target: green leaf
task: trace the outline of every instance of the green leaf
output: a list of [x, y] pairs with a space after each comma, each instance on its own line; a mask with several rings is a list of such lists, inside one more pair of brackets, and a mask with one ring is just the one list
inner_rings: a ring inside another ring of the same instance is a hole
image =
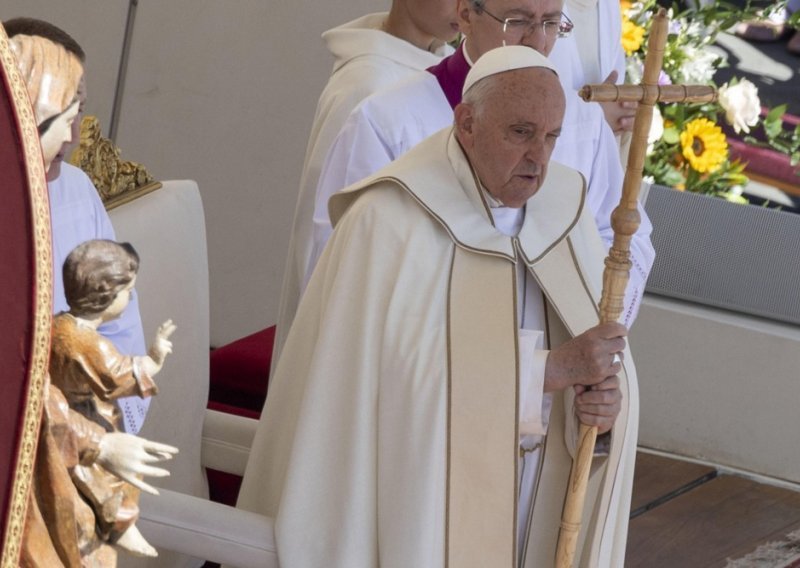
[[675, 145], [679, 143], [680, 139], [680, 132], [676, 127], [672, 126], [665, 129], [661, 139], [667, 144], [671, 145]]
[[676, 187], [685, 183], [684, 177], [677, 169], [673, 169], [667, 172], [658, 182], [664, 185], [671, 187]]
[[766, 124], [776, 121], [781, 121], [782, 117], [786, 112], [788, 106], [786, 103], [781, 105], [777, 106], [770, 110], [764, 120]]

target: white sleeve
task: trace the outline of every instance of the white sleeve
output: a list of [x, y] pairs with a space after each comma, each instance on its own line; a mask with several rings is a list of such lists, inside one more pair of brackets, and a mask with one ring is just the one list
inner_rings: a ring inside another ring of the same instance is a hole
[[[592, 177], [588, 181], [588, 205], [593, 212], [599, 232], [607, 250], [611, 247], [613, 240], [613, 230], [611, 226], [611, 214], [620, 202], [623, 178], [623, 171], [619, 159], [618, 148], [613, 134], [607, 124], [603, 122], [592, 168]], [[638, 312], [647, 279], [655, 257], [655, 252], [650, 239], [652, 225], [640, 202], [638, 207], [641, 218], [641, 224], [631, 241], [631, 256], [632, 266], [624, 304], [624, 310], [621, 322], [629, 328], [635, 319]]]
[[352, 112], [334, 141], [324, 161], [316, 191], [313, 220], [311, 255], [303, 283], [303, 291], [332, 232], [332, 227], [328, 211], [328, 202], [331, 196], [340, 190], [369, 176], [394, 160], [394, 154], [384, 141], [380, 130], [370, 119], [363, 103]]
[[519, 334], [520, 402], [520, 436], [546, 434], [551, 401], [550, 397], [544, 395], [544, 384], [545, 366], [549, 351], [541, 349], [543, 332], [532, 330], [520, 329]]

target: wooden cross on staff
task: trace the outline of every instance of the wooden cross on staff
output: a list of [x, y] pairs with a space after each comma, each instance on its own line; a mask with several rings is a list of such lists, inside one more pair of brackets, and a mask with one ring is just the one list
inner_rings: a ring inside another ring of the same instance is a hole
[[[614, 240], [605, 263], [600, 311], [600, 323], [616, 322], [623, 310], [623, 301], [631, 267], [630, 254], [631, 239], [640, 225], [638, 198], [654, 103], [659, 102], [714, 102], [717, 96], [715, 89], [708, 86], [658, 85], [668, 31], [668, 20], [665, 9], [660, 8], [652, 23], [641, 85], [588, 85], [583, 87], [579, 94], [586, 102], [639, 101], [634, 123], [632, 141], [622, 191], [621, 203], [612, 213], [612, 226], [614, 230]], [[572, 568], [579, 535], [587, 485], [598, 429], [581, 424], [579, 436], [579, 447], [572, 466], [559, 534], [556, 562], [557, 568]]]

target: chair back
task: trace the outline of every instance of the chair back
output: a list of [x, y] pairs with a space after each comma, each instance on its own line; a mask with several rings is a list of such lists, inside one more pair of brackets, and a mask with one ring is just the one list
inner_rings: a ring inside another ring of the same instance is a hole
[[[173, 336], [173, 352], [156, 378], [160, 393], [153, 398], [145, 423], [140, 433], [141, 437], [177, 446], [181, 451], [167, 466], [171, 473], [171, 477], [148, 479], [153, 485], [188, 495], [207, 498], [208, 492], [204, 470], [201, 466], [201, 436], [208, 394], [209, 358], [209, 296], [207, 250], [203, 207], [197, 184], [193, 181], [163, 181], [163, 187], [113, 209], [109, 212], [118, 240], [130, 242], [141, 256], [141, 263], [136, 285], [145, 336], [148, 346], [158, 325], [168, 318], [175, 322], [177, 329]], [[120, 566], [200, 566], [203, 562], [162, 550], [157, 560], [134, 559], [120, 553]]]

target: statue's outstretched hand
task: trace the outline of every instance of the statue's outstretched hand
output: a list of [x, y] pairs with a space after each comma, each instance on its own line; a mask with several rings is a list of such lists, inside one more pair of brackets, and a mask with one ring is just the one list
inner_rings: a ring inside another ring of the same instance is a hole
[[154, 340], [149, 351], [150, 356], [159, 367], [163, 364], [165, 357], [172, 352], [172, 342], [168, 339], [176, 329], [176, 325], [175, 325], [171, 319], [167, 320], [158, 327]]
[[171, 474], [165, 469], [148, 465], [168, 460], [178, 453], [178, 449], [172, 446], [147, 440], [130, 434], [119, 432], [112, 432], [104, 435], [100, 442], [97, 463], [121, 479], [146, 492], [157, 495], [158, 491], [153, 487], [141, 480], [140, 476], [165, 477]]

